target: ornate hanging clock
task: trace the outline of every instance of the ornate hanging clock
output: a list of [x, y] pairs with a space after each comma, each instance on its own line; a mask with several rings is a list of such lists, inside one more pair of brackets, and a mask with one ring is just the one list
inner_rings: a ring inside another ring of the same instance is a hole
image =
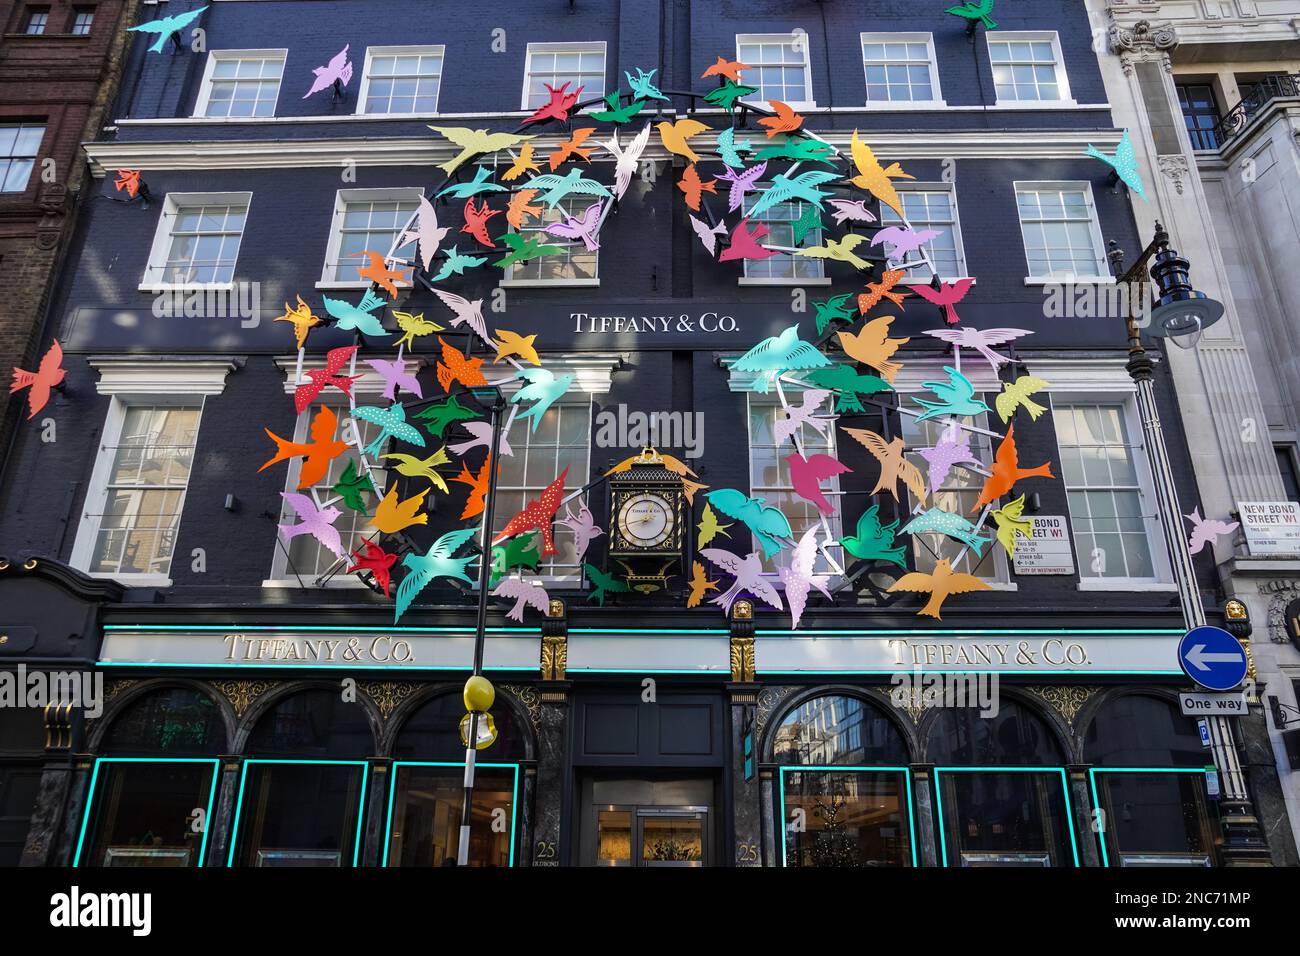
[[685, 498], [680, 478], [668, 471], [655, 449], [647, 447], [625, 472], [611, 476], [609, 483], [611, 526], [609, 556], [625, 564], [629, 571], [641, 576], [665, 579], [669, 568], [683, 559], [685, 536]]

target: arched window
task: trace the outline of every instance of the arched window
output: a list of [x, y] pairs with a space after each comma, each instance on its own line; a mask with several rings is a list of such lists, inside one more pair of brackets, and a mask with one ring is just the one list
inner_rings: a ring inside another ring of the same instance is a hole
[[206, 851], [208, 826], [195, 827], [196, 810], [211, 818], [219, 771], [219, 756], [227, 750], [226, 730], [218, 706], [211, 696], [189, 687], [168, 687], [147, 692], [129, 703], [107, 726], [94, 767], [86, 814], [75, 857], [77, 864], [112, 866], [201, 866]]
[[1063, 749], [1046, 721], [1020, 702], [1002, 696], [989, 708], [942, 708], [935, 714], [928, 735], [928, 756], [933, 764], [940, 839], [940, 856], [944, 866], [1062, 866], [1079, 865], [1071, 815]]
[[1201, 743], [1196, 720], [1182, 714], [1172, 703], [1150, 695], [1128, 694], [1113, 698], [1097, 710], [1085, 733], [1084, 760], [1095, 766], [1090, 770], [1093, 798], [1101, 812], [1099, 818], [1104, 824], [1099, 831], [1103, 861], [1108, 865], [1134, 866], [1153, 865], [1211, 866], [1219, 836], [1207, 790], [1205, 766], [1213, 761]]
[[784, 865], [842, 867], [915, 865], [908, 746], [899, 729], [879, 708], [855, 697], [830, 695], [812, 698], [792, 709], [775, 729], [772, 739], [772, 759], [778, 765]]
[[[383, 864], [395, 866], [440, 866], [453, 864], [458, 856], [465, 750], [459, 728], [466, 711], [459, 692], [430, 698], [408, 717], [398, 734], [394, 749], [391, 802]], [[513, 866], [517, 815], [522, 777], [519, 762], [527, 758], [526, 730], [500, 693], [491, 715], [497, 738], [477, 754], [468, 861], [471, 866]]]
[[336, 689], [304, 690], [278, 700], [258, 718], [249, 736], [235, 813], [234, 832], [228, 862], [232, 865], [263, 866], [355, 866], [359, 858], [369, 769], [366, 758], [374, 755], [374, 737], [361, 704], [345, 701]]

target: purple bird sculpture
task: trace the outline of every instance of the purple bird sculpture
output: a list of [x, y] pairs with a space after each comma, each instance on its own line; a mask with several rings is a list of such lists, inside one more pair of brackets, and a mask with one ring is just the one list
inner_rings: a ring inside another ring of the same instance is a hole
[[757, 182], [765, 173], [767, 165], [766, 161], [739, 172], [727, 168], [717, 175], [717, 179], [731, 184], [728, 200], [729, 211], [734, 211], [741, 208], [746, 193], [755, 190]]
[[940, 235], [939, 231], [924, 229], [919, 231], [893, 226], [880, 229], [871, 242], [873, 246], [887, 243], [893, 246], [889, 254], [890, 260], [903, 261], [907, 254], [915, 251], [928, 242]]
[[824, 514], [829, 515], [834, 513], [834, 507], [826, 498], [820, 487], [820, 482], [844, 473], [848, 473], [852, 470], [830, 455], [815, 454], [806, 459], [796, 453], [785, 458], [789, 468], [792, 488], [798, 496], [813, 504]]
[[833, 598], [828, 589], [829, 576], [813, 574], [813, 569], [817, 554], [817, 524], [807, 529], [792, 552], [789, 566], [780, 568], [777, 572], [784, 585], [786, 602], [791, 613], [793, 629], [798, 627], [811, 588], [815, 587], [828, 598]]
[[576, 562], [582, 562], [590, 542], [604, 533], [602, 529], [595, 525], [593, 517], [587, 505], [583, 504], [575, 517], [566, 505], [564, 518], [556, 518], [555, 523], [567, 528], [573, 533], [576, 556]]
[[344, 555], [339, 533], [332, 523], [341, 515], [341, 510], [332, 506], [318, 509], [313, 499], [307, 495], [295, 493], [281, 493], [282, 497], [291, 507], [299, 519], [299, 523], [291, 525], [283, 524], [278, 526], [287, 541], [301, 534], [310, 534], [322, 545], [342, 560]]
[[426, 197], [420, 196], [415, 229], [406, 231], [399, 246], [403, 246], [416, 241], [419, 255], [426, 273], [431, 272], [432, 262], [440, 244], [452, 227], [439, 227], [435, 208]]
[[390, 361], [379, 359], [369, 359], [365, 361], [384, 381], [385, 385], [382, 393], [384, 398], [390, 401], [395, 400], [398, 389], [403, 389], [423, 399], [421, 387], [415, 375], [407, 371], [407, 362], [401, 358]]
[[[465, 421], [459, 425], [473, 436], [472, 440], [447, 445], [448, 450], [461, 457], [474, 448], [490, 446], [492, 429], [490, 422], [480, 421]], [[508, 442], [504, 429], [499, 440], [499, 446], [498, 451], [500, 456], [513, 457], [513, 452]]]
[[929, 490], [934, 493], [940, 489], [950, 472], [952, 467], [959, 464], [981, 464], [971, 453], [969, 437], [958, 427], [952, 426], [947, 429], [938, 443], [934, 447], [917, 449], [917, 453], [927, 462]]
[[827, 203], [833, 208], [833, 220], [836, 225], [841, 225], [847, 221], [856, 221], [870, 224], [876, 222], [876, 218], [866, 207], [866, 201], [860, 200], [828, 199]]
[[1189, 538], [1190, 554], [1198, 554], [1207, 543], [1212, 544], [1220, 536], [1231, 533], [1239, 527], [1239, 522], [1227, 522], [1217, 519], [1203, 519], [1199, 512], [1199, 507], [1195, 507], [1190, 515], [1185, 516], [1193, 524], [1193, 530]]
[[597, 234], [603, 202], [598, 201], [588, 206], [580, 217], [568, 217], [564, 222], [548, 225], [544, 231], [549, 234], [568, 239], [578, 239], [582, 241], [587, 251], [595, 251], [599, 249]]
[[783, 444], [797, 432], [801, 425], [807, 424], [825, 438], [828, 428], [835, 419], [828, 417], [816, 417], [815, 414], [824, 402], [834, 393], [827, 389], [806, 389], [801, 393], [802, 405], [798, 406], [787, 404], [783, 406], [787, 417], [776, 422], [773, 431], [775, 442], [778, 446]]
[[728, 231], [725, 221], [720, 221], [716, 226], [711, 228], [703, 221], [688, 213], [688, 217], [695, 233], [711, 256], [715, 256], [717, 252], [718, 237], [727, 235]]
[[320, 91], [330, 87], [338, 80], [342, 86], [347, 86], [353, 74], [353, 66], [348, 57], [349, 43], [325, 65], [312, 69], [315, 77], [311, 87], [305, 95], [304, 99]]
[[1001, 365], [1008, 363], [1010, 359], [992, 350], [990, 346], [1003, 344], [1033, 333], [1028, 330], [1005, 328], [977, 329], [965, 326], [954, 328], [924, 330], [924, 334], [938, 338], [960, 347], [973, 348], [988, 362], [996, 373]]
[[526, 605], [544, 614], [549, 610], [549, 595], [542, 585], [518, 578], [506, 577], [490, 592], [491, 596], [512, 599], [516, 602], [505, 616], [509, 619], [519, 622], [523, 621], [523, 610]]
[[757, 550], [743, 558], [723, 549], [703, 549], [698, 553], [716, 567], [736, 578], [731, 587], [725, 592], [712, 599], [711, 603], [718, 605], [728, 612], [736, 599], [744, 592], [748, 592], [778, 610], [783, 610], [783, 604], [778, 590], [762, 577], [762, 561]]

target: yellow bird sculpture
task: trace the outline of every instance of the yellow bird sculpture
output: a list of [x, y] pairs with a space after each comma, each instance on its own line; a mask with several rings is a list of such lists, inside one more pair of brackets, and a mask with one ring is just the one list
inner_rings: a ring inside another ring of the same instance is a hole
[[670, 152], [684, 157], [691, 163], [698, 163], [701, 159], [688, 144], [690, 139], [710, 129], [707, 125], [694, 119], [680, 119], [674, 123], [662, 122], [656, 124], [664, 147]]
[[1036, 420], [1047, 410], [1046, 406], [1031, 401], [1028, 396], [1049, 387], [1050, 382], [1031, 375], [1022, 375], [1013, 382], [1004, 384], [1003, 390], [995, 399], [996, 410], [1004, 423], [1008, 422], [1018, 407], [1023, 407], [1029, 414], [1032, 420]]
[[497, 329], [494, 343], [497, 349], [497, 354], [492, 363], [497, 364], [509, 356], [513, 355], [530, 364], [540, 366], [540, 360], [534, 345], [537, 334], [522, 336], [515, 332], [504, 329]]
[[850, 179], [852, 184], [869, 192], [882, 202], [894, 210], [900, 217], [904, 216], [901, 201], [891, 179], [914, 179], [914, 177], [905, 173], [897, 162], [883, 168], [870, 148], [858, 139], [858, 133], [855, 128], [851, 140], [851, 155], [858, 174]]
[[949, 595], [991, 589], [990, 585], [974, 576], [963, 572], [952, 572], [949, 560], [938, 560], [933, 573], [913, 572], [904, 575], [886, 590], [891, 593], [900, 591], [931, 594], [929, 600], [918, 612], [918, 616], [929, 616], [941, 620], [941, 606]]
[[886, 489], [899, 501], [897, 483], [900, 478], [912, 494], [917, 504], [924, 505], [927, 494], [927, 485], [918, 467], [906, 459], [904, 438], [898, 436], [888, 443], [881, 435], [867, 429], [845, 428], [841, 429], [864, 446], [879, 461], [880, 473], [875, 486], [869, 494], [873, 495]]
[[858, 245], [868, 241], [864, 235], [853, 233], [845, 235], [841, 241], [827, 240], [819, 246], [796, 249], [795, 255], [808, 257], [828, 259], [845, 262], [860, 270], [868, 270], [872, 268], [872, 264], [856, 255], [853, 251]]
[[415, 338], [426, 336], [446, 329], [433, 321], [424, 319], [423, 313], [414, 314], [393, 309], [392, 314], [400, 330], [405, 334], [397, 340], [396, 345], [400, 346], [404, 345], [413, 349]]
[[435, 470], [438, 466], [451, 464], [445, 446], [423, 459], [419, 459], [412, 455], [400, 453], [389, 453], [378, 456], [382, 459], [392, 459], [398, 462], [394, 469], [400, 474], [406, 477], [425, 477], [443, 493], [450, 493], [444, 477]]
[[1014, 556], [1018, 538], [1023, 536], [1027, 539], [1032, 537], [1032, 519], [1022, 517], [1027, 495], [1023, 494], [1018, 498], [1007, 503], [1003, 507], [989, 512], [997, 527], [997, 539], [1009, 555]]
[[693, 572], [692, 576], [688, 581], [690, 592], [686, 605], [688, 609], [699, 606], [705, 594], [710, 590], [717, 591], [720, 579], [708, 580], [702, 562], [694, 561], [692, 565]]
[[512, 156], [513, 163], [510, 167], [501, 177], [502, 181], [510, 182], [516, 179], [525, 172], [541, 173], [540, 166], [533, 161], [534, 149], [532, 142], [525, 142], [521, 148], [518, 158]]
[[284, 321], [292, 323], [297, 347], [303, 349], [309, 330], [313, 327], [320, 324], [322, 320], [313, 314], [310, 307], [304, 302], [301, 295], [297, 295], [297, 306], [292, 308], [285, 302], [285, 314], [279, 317], [275, 317], [274, 321]]
[[467, 161], [477, 155], [493, 153], [532, 139], [532, 135], [515, 134], [506, 132], [493, 132], [486, 129], [478, 129], [442, 127], [430, 125], [428, 128], [440, 134], [455, 145], [461, 147], [461, 152], [447, 162], [437, 165], [449, 175]]
[[385, 534], [394, 534], [415, 524], [428, 524], [428, 513], [418, 513], [422, 507], [429, 488], [410, 498], [398, 501], [396, 484], [394, 484], [377, 506], [374, 514], [369, 523]]
[[911, 337], [893, 338], [888, 337], [890, 325], [894, 320], [894, 316], [882, 316], [864, 324], [858, 333], [845, 331], [837, 333], [841, 347], [850, 358], [876, 369], [891, 386], [897, 373], [902, 369], [902, 363], [889, 361], [901, 346], [909, 341]]

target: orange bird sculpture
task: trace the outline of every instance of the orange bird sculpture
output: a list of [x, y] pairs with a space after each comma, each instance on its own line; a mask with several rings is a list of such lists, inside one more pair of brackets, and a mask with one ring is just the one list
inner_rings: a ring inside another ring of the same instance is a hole
[[740, 72], [752, 67], [738, 61], [727, 61], [723, 56], [718, 56], [717, 62], [705, 70], [700, 78], [707, 78], [711, 76], [717, 76], [729, 79], [736, 83], [740, 83]]
[[358, 274], [360, 278], [368, 280], [377, 284], [395, 298], [398, 294], [397, 282], [410, 283], [410, 277], [411, 270], [407, 269], [390, 270], [386, 268], [385, 261], [382, 255], [373, 251], [364, 251], [356, 254], [369, 258], [369, 265], [358, 268]]
[[376, 507], [375, 512], [369, 523], [383, 533], [391, 535], [416, 524], [427, 525], [428, 521], [427, 513], [420, 512], [427, 494], [432, 486], [427, 487], [417, 494], [404, 500], [400, 500], [395, 482]]
[[61, 367], [63, 355], [60, 343], [56, 339], [42, 358], [36, 372], [30, 372], [17, 367], [13, 367], [13, 380], [10, 386], [10, 395], [24, 388], [28, 388], [29, 421], [47, 404], [52, 389], [64, 380], [65, 372]]
[[903, 591], [931, 594], [928, 603], [918, 611], [918, 616], [923, 615], [941, 619], [941, 607], [948, 595], [991, 589], [990, 585], [975, 576], [961, 572], [952, 572], [949, 560], [938, 560], [932, 573], [914, 572], [903, 575], [885, 591], [892, 593]]
[[560, 474], [542, 493], [538, 499], [528, 502], [524, 509], [509, 521], [503, 530], [493, 540], [491, 544], [495, 545], [508, 538], [526, 531], [536, 530], [541, 532], [543, 548], [540, 557], [545, 558], [559, 554], [554, 544], [553, 531], [554, 516], [563, 497], [565, 480], [569, 469], [567, 466]]
[[902, 345], [906, 344], [911, 338], [889, 338], [888, 333], [894, 316], [883, 316], [864, 324], [860, 332], [838, 332], [837, 335], [841, 346], [849, 357], [878, 370], [887, 383], [892, 384], [897, 373], [902, 367], [902, 363], [888, 361]]
[[701, 197], [703, 192], [716, 193], [717, 179], [711, 179], [706, 183], [702, 182], [695, 164], [689, 164], [676, 187], [685, 194], [687, 206], [694, 211], [700, 211]]
[[758, 123], [767, 129], [766, 137], [770, 139], [779, 133], [791, 133], [797, 130], [802, 125], [804, 118], [798, 114], [786, 103], [776, 100], [768, 100], [769, 104], [776, 113], [775, 117], [764, 117], [759, 119]]
[[518, 230], [522, 228], [525, 217], [540, 217], [543, 211], [541, 205], [530, 205], [531, 199], [541, 191], [534, 188], [520, 190], [511, 197], [506, 213], [508, 222], [514, 229]]
[[485, 497], [488, 489], [489, 469], [493, 456], [489, 453], [476, 476], [471, 474], [463, 460], [460, 474], [451, 478], [451, 481], [467, 485], [470, 489], [469, 497], [459, 520], [466, 520], [477, 516], [483, 512], [485, 505]]
[[464, 210], [465, 223], [460, 231], [471, 235], [483, 246], [493, 249], [497, 248], [491, 237], [488, 235], [486, 225], [493, 215], [501, 214], [501, 210], [490, 208], [485, 198], [480, 206], [476, 206], [472, 196], [466, 203]]
[[309, 430], [311, 441], [304, 443], [291, 442], [281, 438], [268, 429], [264, 429], [269, 437], [276, 443], [277, 449], [275, 456], [262, 465], [259, 472], [276, 463], [294, 457], [303, 457], [297, 488], [301, 490], [320, 483], [326, 476], [330, 462], [348, 449], [348, 443], [334, 438], [337, 427], [337, 415], [327, 406], [323, 404], [313, 419]]
[[141, 171], [137, 169], [123, 169], [118, 171], [118, 176], [115, 182], [116, 191], [125, 191], [129, 198], [134, 198], [139, 194]]
[[906, 270], [887, 270], [882, 273], [881, 282], [871, 282], [867, 283], [868, 292], [859, 294], [858, 299], [858, 306], [861, 313], [866, 314], [883, 300], [887, 299], [897, 306], [902, 307], [904, 298], [911, 293], [906, 288], [899, 290], [895, 289], [897, 285], [906, 275]]
[[445, 392], [449, 392], [452, 384], [458, 381], [466, 387], [472, 387], [486, 385], [486, 381], [480, 369], [483, 362], [482, 358], [468, 358], [460, 351], [447, 343], [439, 335], [438, 340], [442, 347], [442, 360], [436, 363], [436, 375], [439, 383]]
[[992, 474], [986, 479], [980, 495], [971, 510], [972, 512], [1008, 493], [1019, 480], [1026, 477], [1036, 477], [1055, 478], [1050, 469], [1050, 462], [1030, 469], [1021, 469], [1018, 464], [1018, 453], [1014, 439], [1014, 426], [1009, 426], [1005, 437], [998, 447], [991, 469]]
[[556, 171], [567, 159], [576, 156], [588, 162], [595, 146], [584, 149], [580, 147], [592, 133], [596, 132], [596, 127], [575, 129], [570, 139], [559, 144], [557, 149], [549, 154], [548, 163], [551, 171]]

